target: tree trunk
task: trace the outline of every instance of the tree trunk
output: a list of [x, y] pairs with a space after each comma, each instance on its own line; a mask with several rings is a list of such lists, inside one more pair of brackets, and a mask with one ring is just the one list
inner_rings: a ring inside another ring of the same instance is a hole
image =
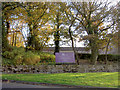
[[[36, 24], [30, 24], [29, 22], [28, 27], [29, 25], [29, 29], [30, 33], [29, 31], [28, 44], [26, 45], [29, 45], [25, 48], [30, 47], [29, 49], [33, 49], [34, 47], [35, 50], [39, 50], [38, 42], [36, 38], [37, 35], [35, 34], [37, 26]], [[26, 50], [27, 50], [27, 49], [26, 48]]]
[[14, 46], [14, 32], [13, 30], [13, 35], [12, 46]]
[[98, 53], [98, 49], [97, 45], [96, 40], [90, 40], [91, 53], [91, 62], [92, 64], [96, 64], [97, 63]]
[[55, 41], [55, 47], [54, 56], [57, 51], [58, 53], [60, 49], [59, 44], [60, 39], [60, 35], [59, 26], [60, 28], [59, 19], [59, 12], [58, 12], [56, 20], [57, 24], [57, 30], [54, 35]]
[[110, 43], [111, 39], [111, 37], [110, 37], [107, 44], [105, 54], [105, 59], [106, 65], [108, 63], [107, 58], [108, 47]]
[[58, 53], [60, 48], [59, 45], [59, 41], [60, 37], [58, 29], [59, 29], [59, 25], [57, 28], [57, 31], [54, 36], [55, 38], [55, 48], [54, 55], [57, 51]]
[[15, 40], [15, 47], [17, 43], [17, 33], [16, 31]]
[[33, 33], [33, 29], [31, 24], [30, 23], [28, 24], [29, 28], [29, 31], [28, 42], [27, 46], [28, 45], [26, 48], [26, 51], [28, 46], [29, 48], [30, 50], [30, 47], [33, 47], [33, 42], [32, 44], [33, 40], [32, 42], [33, 38], [32, 40]]
[[74, 43], [71, 31], [71, 25], [69, 28], [69, 33], [72, 44], [73, 51], [74, 51], [75, 58], [77, 61], [78, 66], [79, 65], [78, 56], [75, 49], [74, 44]]
[[9, 48], [8, 39], [7, 40], [8, 29], [9, 29], [8, 27], [6, 31], [5, 24], [5, 22], [3, 18], [2, 19], [2, 51], [4, 51]]
[[8, 31], [10, 28], [10, 24], [7, 20], [6, 25], [7, 23], [7, 31], [6, 31], [8, 35]]
[[118, 53], [120, 56], [120, 1], [118, 5], [118, 10], [117, 21], [118, 25], [117, 23], [118, 28], [119, 32], [118, 30]]
[[[118, 53], [120, 56], [120, 29], [119, 27], [118, 36]], [[120, 25], [119, 26], [120, 28]]]

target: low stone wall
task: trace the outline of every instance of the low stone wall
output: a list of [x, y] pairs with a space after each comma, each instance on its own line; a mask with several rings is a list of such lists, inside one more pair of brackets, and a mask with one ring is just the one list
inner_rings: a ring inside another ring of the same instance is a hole
[[118, 72], [118, 65], [116, 64], [112, 64], [114, 65], [38, 65], [40, 66], [36, 65], [37, 66], [29, 65], [25, 65], [11, 66], [13, 65], [9, 66], [3, 66], [2, 69], [2, 73], [79, 73], [94, 72]]

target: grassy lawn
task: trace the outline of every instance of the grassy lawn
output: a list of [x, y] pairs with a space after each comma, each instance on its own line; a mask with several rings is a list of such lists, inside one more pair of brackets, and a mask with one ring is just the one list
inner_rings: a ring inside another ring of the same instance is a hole
[[48, 83], [60, 84], [73, 85], [91, 86], [102, 87], [111, 87], [116, 88], [120, 87], [120, 85], [118, 85], [118, 72], [99, 72], [95, 73], [60, 73], [56, 74], [58, 73], [54, 74], [4, 74], [2, 75], [2, 79], [12, 80], [27, 81], [35, 82]]

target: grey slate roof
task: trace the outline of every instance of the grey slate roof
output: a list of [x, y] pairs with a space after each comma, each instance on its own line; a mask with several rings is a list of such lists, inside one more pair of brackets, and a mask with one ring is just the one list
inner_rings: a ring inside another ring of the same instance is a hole
[[[74, 49], [78, 51], [78, 53], [89, 53], [90, 55], [91, 51], [86, 49], [86, 47], [77, 47]], [[60, 52], [72, 52], [73, 51], [72, 47], [60, 47]], [[48, 48], [44, 48], [43, 51], [46, 52], [54, 52], [55, 48], [56, 47], [46, 47]], [[108, 54], [118, 54], [118, 49], [116, 48], [111, 49], [109, 52], [108, 50]], [[105, 54], [105, 51], [101, 50], [100, 49], [99, 54]]]

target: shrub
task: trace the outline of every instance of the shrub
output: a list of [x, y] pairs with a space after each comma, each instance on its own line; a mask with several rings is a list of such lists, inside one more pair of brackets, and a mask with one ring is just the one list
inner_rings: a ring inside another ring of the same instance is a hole
[[78, 54], [79, 58], [82, 59], [90, 59], [91, 55], [92, 54]]
[[2, 65], [12, 65], [13, 64], [13, 60], [8, 59], [4, 58], [2, 58]]
[[40, 56], [36, 54], [34, 54], [30, 51], [29, 51], [25, 53], [23, 57], [23, 63], [27, 65], [38, 64], [36, 63], [40, 62]]
[[7, 51], [3, 52], [2, 56], [5, 58], [9, 59], [13, 59], [18, 55], [24, 54], [25, 51], [24, 48], [20, 48], [12, 47], [12, 51]]
[[[107, 60], [110, 61], [118, 61], [119, 60], [120, 62], [120, 55], [116, 55], [108, 54], [107, 56]], [[80, 59], [90, 59], [91, 55], [92, 54], [78, 54]], [[98, 55], [98, 61], [105, 61], [105, 59], [106, 55], [104, 54], [100, 55]]]
[[55, 55], [54, 55], [47, 53], [39, 53], [41, 60], [41, 62], [45, 62], [43, 63], [48, 62], [55, 62]]
[[29, 65], [33, 64], [46, 63], [50, 62], [51, 63], [55, 63], [55, 55], [53, 55], [51, 54], [38, 51], [32, 51], [34, 52], [31, 51], [25, 52], [25, 49], [21, 47], [13, 47], [12, 46], [11, 51], [6, 51], [1, 55], [6, 59], [10, 59], [12, 61], [11, 64], [20, 65], [24, 64], [27, 65], [31, 64]]
[[5, 58], [10, 59], [14, 59], [14, 53], [12, 52], [6, 51], [1, 55]]
[[23, 63], [23, 55], [18, 55], [14, 58], [13, 63], [13, 64], [18, 65], [24, 64]]
[[[110, 61], [116, 61], [120, 60], [120, 55], [114, 55], [108, 54], [107, 56], [107, 60]], [[104, 53], [103, 55], [99, 55], [98, 60], [101, 61], [105, 61], [105, 59], [106, 55]]]
[[14, 56], [21, 54], [24, 54], [25, 50], [25, 49], [20, 47], [18, 48], [14, 47], [13, 51], [12, 51], [14, 54]]

